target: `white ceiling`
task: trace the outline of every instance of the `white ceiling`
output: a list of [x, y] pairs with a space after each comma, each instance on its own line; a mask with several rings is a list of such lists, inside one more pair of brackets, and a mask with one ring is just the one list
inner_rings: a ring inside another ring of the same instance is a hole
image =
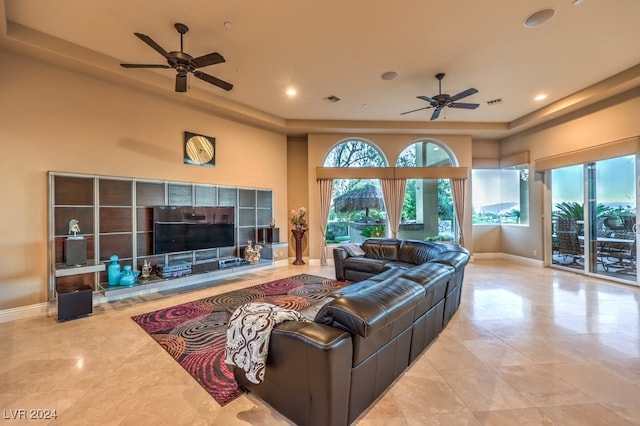
[[[119, 0], [99, 1], [73, 0], [0, 0], [4, 4], [5, 28], [3, 46], [24, 52], [49, 56], [100, 75], [148, 90], [158, 90], [175, 99], [194, 102], [286, 132], [367, 129], [466, 133], [488, 137], [502, 137], [602, 99], [640, 85], [640, 0], [586, 0], [575, 6], [572, 0], [459, 0], [455, 1], [405, 0], [394, 2], [375, 0], [333, 0], [315, 1], [293, 0]], [[229, 93], [190, 76], [188, 93], [173, 93], [175, 70], [123, 69], [119, 62], [164, 64], [164, 58], [132, 34], [136, 31], [147, 35], [168, 51], [180, 49], [179, 36], [173, 24], [180, 21], [191, 29], [184, 37], [184, 51], [195, 57], [217, 50], [227, 61], [201, 70], [235, 85]], [[439, 94], [435, 73], [447, 73], [442, 83], [442, 92], [452, 95], [474, 86], [479, 92], [461, 101], [481, 104], [477, 110], [445, 109], [437, 122], [429, 122], [432, 109], [405, 115], [399, 113], [428, 105], [415, 96]], [[549, 6], [555, 9], [555, 16], [539, 27], [525, 28], [522, 21], [531, 13]], [[382, 72], [395, 71], [399, 76], [390, 82], [381, 79]], [[284, 94], [287, 88], [295, 88], [299, 94], [292, 98]], [[538, 103], [533, 98], [543, 92], [549, 97]], [[324, 99], [333, 95], [342, 99], [334, 104]], [[582, 90], [599, 82], [598, 90]], [[487, 105], [493, 99], [503, 99], [499, 104]]]

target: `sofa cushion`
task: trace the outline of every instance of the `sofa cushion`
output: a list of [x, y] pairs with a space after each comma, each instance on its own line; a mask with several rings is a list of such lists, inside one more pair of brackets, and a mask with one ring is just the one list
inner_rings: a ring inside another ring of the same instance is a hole
[[416, 305], [425, 295], [425, 291], [422, 286], [412, 281], [401, 278], [393, 278], [373, 284], [354, 292], [342, 295], [324, 305], [315, 318], [315, 322], [334, 326], [365, 338], [397, 320], [405, 314], [414, 310]]
[[[341, 288], [335, 291], [336, 296], [341, 296], [347, 294], [354, 293], [360, 291], [378, 283], [379, 280], [368, 279], [362, 281], [356, 282], [349, 285]], [[373, 278], [378, 276], [376, 274]]]
[[440, 255], [444, 250], [442, 244], [435, 244], [433, 243], [415, 240], [403, 240], [401, 243], [398, 254], [398, 261], [418, 265], [432, 260]]
[[430, 262], [415, 267], [403, 273], [402, 277], [413, 281], [420, 284], [424, 287], [426, 293], [423, 301], [417, 309], [416, 316], [422, 315], [444, 299], [450, 284], [454, 280], [455, 269], [451, 266]]
[[386, 263], [385, 264], [385, 270], [394, 269], [406, 270], [412, 268], [416, 266], [415, 264], [408, 263], [396, 261], [390, 261]]
[[449, 265], [453, 267], [458, 271], [463, 269], [467, 264], [469, 260], [469, 255], [467, 249], [459, 250], [449, 250], [444, 252], [433, 259], [433, 262]]
[[369, 279], [376, 274], [369, 272], [363, 272], [349, 269], [345, 269], [345, 277], [344, 281], [357, 282], [358, 282]]
[[[402, 277], [409, 279], [422, 285], [424, 285], [431, 281], [444, 279], [446, 283], [455, 273], [455, 269], [451, 266], [444, 264], [429, 262], [414, 267], [402, 273]], [[443, 293], [441, 297], [445, 297]]]
[[368, 257], [347, 257], [344, 261], [345, 269], [356, 271], [364, 272], [372, 274], [377, 274], [385, 270], [385, 265], [386, 261]]
[[365, 256], [369, 258], [383, 260], [398, 260], [398, 252], [400, 245], [400, 240], [383, 238], [368, 238], [362, 243], [361, 247], [365, 252]]
[[387, 269], [380, 273], [369, 278], [367, 281], [372, 282], [378, 282], [383, 281], [389, 278], [401, 276], [406, 270], [406, 268], [392, 267], [388, 267], [397, 263], [395, 262], [388, 262], [386, 265]]
[[[407, 330], [411, 330], [417, 306], [424, 300], [425, 291], [421, 285], [409, 280], [397, 277], [373, 284], [356, 292], [345, 294], [326, 304], [317, 315], [315, 322], [326, 324], [347, 331], [352, 334], [353, 344], [353, 354], [352, 365], [355, 366], [367, 360], [381, 348], [393, 341], [398, 336]], [[403, 355], [405, 366], [408, 362], [408, 350]]]

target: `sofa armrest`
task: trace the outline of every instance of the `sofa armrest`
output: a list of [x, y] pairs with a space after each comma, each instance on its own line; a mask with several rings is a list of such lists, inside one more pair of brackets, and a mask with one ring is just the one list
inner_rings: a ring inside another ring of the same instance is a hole
[[254, 393], [298, 425], [347, 425], [353, 344], [350, 334], [336, 328], [314, 322], [288, 321], [275, 326], [271, 335], [264, 381], [259, 384], [249, 383], [241, 369], [234, 367], [234, 374], [239, 384]]
[[434, 262], [451, 266], [455, 268], [457, 272], [461, 272], [468, 263], [470, 258], [468, 252], [460, 250], [450, 250], [442, 253], [433, 259], [431, 260]]
[[401, 277], [393, 277], [381, 282], [375, 282], [354, 292], [345, 292], [335, 299], [331, 300], [321, 308], [316, 316], [315, 321], [345, 330], [352, 334], [367, 338], [402, 317], [408, 312], [414, 311], [418, 303], [425, 295], [425, 290], [421, 285]]
[[349, 255], [345, 249], [341, 247], [335, 247], [333, 250], [333, 254], [335, 270], [336, 278], [339, 281], [345, 281], [345, 266], [344, 261]]

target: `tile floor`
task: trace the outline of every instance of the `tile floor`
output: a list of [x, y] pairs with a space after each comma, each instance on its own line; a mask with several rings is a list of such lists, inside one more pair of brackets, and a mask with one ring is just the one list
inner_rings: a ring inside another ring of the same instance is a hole
[[[441, 335], [355, 424], [362, 425], [640, 425], [640, 289], [581, 276], [567, 272], [522, 265], [508, 261], [477, 260], [467, 268], [461, 308]], [[175, 361], [129, 318], [133, 315], [301, 272], [332, 277], [332, 267], [292, 266], [251, 272], [211, 287], [136, 298], [97, 306], [92, 316], [57, 324], [54, 311], [50, 316], [0, 324], [0, 424], [116, 425], [289, 425], [287, 420], [249, 393], [221, 408]], [[20, 410], [56, 410], [57, 418], [55, 422], [10, 420]]]

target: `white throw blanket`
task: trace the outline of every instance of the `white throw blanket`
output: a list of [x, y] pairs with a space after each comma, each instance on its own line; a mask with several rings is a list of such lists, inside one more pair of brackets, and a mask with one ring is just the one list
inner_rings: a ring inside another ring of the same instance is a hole
[[252, 302], [243, 305], [236, 309], [229, 320], [225, 352], [226, 363], [237, 366], [245, 371], [247, 380], [257, 384], [263, 382], [271, 331], [275, 325], [285, 321], [293, 320], [308, 321], [296, 311], [279, 307], [270, 303]]

